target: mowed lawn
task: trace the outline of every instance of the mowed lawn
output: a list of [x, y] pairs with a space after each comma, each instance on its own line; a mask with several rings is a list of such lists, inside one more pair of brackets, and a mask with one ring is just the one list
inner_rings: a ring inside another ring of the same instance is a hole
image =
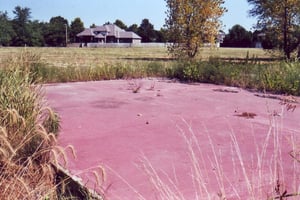
[[[166, 63], [171, 62], [171, 56], [168, 54], [167, 47], [148, 47], [150, 48], [143, 47], [121, 48], [54, 48], [42, 47], [38, 48], [34, 47], [2, 47], [0, 50], [0, 66], [3, 67], [8, 60], [13, 60], [18, 55], [25, 51], [40, 56], [42, 61], [46, 63], [50, 66], [61, 67], [84, 67], [99, 66], [117, 63], [136, 63], [153, 62], [153, 61]], [[198, 59], [206, 60], [210, 57], [216, 57], [230, 59], [243, 59], [247, 57], [252, 58], [269, 58], [272, 56], [261, 49], [247, 48], [202, 48]]]

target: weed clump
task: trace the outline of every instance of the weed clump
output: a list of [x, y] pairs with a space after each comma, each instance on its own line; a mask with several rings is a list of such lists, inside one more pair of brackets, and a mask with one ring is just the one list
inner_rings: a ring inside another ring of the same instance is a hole
[[[56, 136], [59, 129], [59, 117], [51, 108], [47, 107], [46, 103], [43, 98], [41, 87], [34, 84], [34, 78], [30, 72], [30, 67], [35, 67], [35, 57], [26, 57], [26, 55], [22, 55], [17, 62], [17, 60], [12, 61], [8, 67], [0, 72], [0, 199], [48, 199], [57, 199], [55, 183], [55, 172], [51, 163], [53, 148], [56, 144]], [[34, 60], [28, 61], [32, 58]]]

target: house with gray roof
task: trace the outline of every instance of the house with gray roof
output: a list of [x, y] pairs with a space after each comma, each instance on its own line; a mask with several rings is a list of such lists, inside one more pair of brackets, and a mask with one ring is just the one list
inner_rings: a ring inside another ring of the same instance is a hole
[[141, 37], [139, 36], [135, 33], [130, 31], [126, 31], [117, 26], [113, 24], [107, 24], [109, 25], [97, 26], [94, 28], [88, 28], [83, 31], [77, 35], [81, 43], [124, 43], [137, 44], [141, 43]]

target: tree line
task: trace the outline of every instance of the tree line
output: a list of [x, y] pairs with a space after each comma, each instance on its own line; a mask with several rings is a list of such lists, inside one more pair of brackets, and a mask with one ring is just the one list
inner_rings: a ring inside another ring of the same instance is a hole
[[[215, 42], [221, 27], [220, 17], [227, 11], [223, 5], [225, 0], [165, 0], [167, 9], [166, 14], [165, 29], [158, 30], [154, 30], [154, 26], [150, 23], [148, 19], [144, 19], [139, 26], [135, 24], [127, 26], [120, 20], [115, 20], [115, 24], [126, 30], [135, 32], [142, 37], [142, 42], [164, 42], [168, 41], [172, 43], [169, 47], [169, 52], [176, 57], [186, 56], [192, 58], [196, 56], [199, 52], [199, 48], [206, 43], [211, 43]], [[274, 0], [270, 1], [260, 0], [247, 0], [250, 6], [249, 14], [258, 19], [256, 27], [257, 31], [253, 32], [247, 31], [242, 27], [238, 25], [233, 27], [225, 37], [223, 46], [238, 47], [252, 47], [253, 43], [259, 41], [264, 48], [273, 49], [279, 49], [287, 60], [290, 60], [294, 52], [297, 52], [297, 58], [300, 59], [300, 0]], [[76, 42], [76, 34], [83, 30], [84, 26], [80, 18], [74, 19], [69, 25], [67, 20], [60, 16], [51, 18], [49, 22], [40, 22], [37, 20], [31, 20], [30, 9], [17, 6], [13, 12], [15, 17], [10, 20], [6, 12], [0, 12], [0, 45], [5, 46], [64, 46], [69, 42]]]
[[[61, 16], [52, 17], [48, 22], [41, 22], [38, 20], [31, 20], [31, 12], [30, 8], [17, 6], [13, 11], [13, 19], [10, 19], [7, 12], [0, 12], [0, 46], [53, 46], [55, 47], [66, 46], [66, 43], [72, 43], [77, 42], [76, 35], [85, 29], [84, 24], [80, 18], [78, 17], [69, 23], [68, 20]], [[140, 25], [134, 24], [128, 26], [118, 19], [112, 24], [115, 24], [121, 28], [128, 31], [132, 31], [142, 37], [142, 42], [166, 42], [166, 30], [162, 29], [158, 30], [154, 30], [154, 25], [147, 19], [143, 19]], [[90, 27], [96, 26], [94, 23]], [[110, 23], [109, 21], [104, 24]]]
[[272, 49], [276, 47], [276, 42], [275, 44], [274, 38], [268, 37], [266, 37], [266, 33], [264, 31], [260, 30], [255, 30], [254, 32], [246, 30], [243, 26], [237, 24], [230, 28], [228, 32], [225, 36], [222, 43], [221, 42], [221, 47], [248, 48], [254, 48], [256, 47], [266, 49]]
[[[41, 22], [37, 20], [31, 20], [31, 13], [30, 8], [24, 8], [17, 6], [13, 12], [14, 15], [14, 19], [9, 19], [7, 12], [0, 12], [0, 45], [5, 46], [65, 46], [67, 42], [71, 43], [78, 42], [76, 35], [84, 30], [84, 24], [80, 18], [75, 18], [69, 25], [68, 20], [60, 16], [52, 17], [49, 22]], [[167, 35], [167, 30], [165, 29], [155, 30], [153, 24], [147, 19], [143, 19], [140, 25], [134, 24], [127, 26], [122, 20], [118, 19], [112, 23], [125, 30], [134, 32], [142, 37], [142, 42], [164, 42], [169, 41]], [[240, 25], [236, 25], [231, 28], [226, 36], [222, 45], [224, 47], [252, 47], [257, 38], [257, 34], [249, 32]], [[89, 27], [91, 28], [97, 26], [93, 24]], [[269, 49], [269, 46], [265, 45], [263, 46]], [[111, 22], [107, 22], [104, 24], [111, 24]], [[272, 42], [266, 42], [266, 44], [270, 44]], [[67, 35], [67, 41], [66, 40], [66, 33]]]

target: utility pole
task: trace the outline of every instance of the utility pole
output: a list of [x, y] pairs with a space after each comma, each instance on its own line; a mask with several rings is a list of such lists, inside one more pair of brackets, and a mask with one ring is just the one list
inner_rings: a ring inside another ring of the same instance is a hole
[[67, 44], [68, 38], [67, 36], [68, 32], [67, 28], [68, 28], [67, 24], [65, 24], [65, 44], [67, 48]]

